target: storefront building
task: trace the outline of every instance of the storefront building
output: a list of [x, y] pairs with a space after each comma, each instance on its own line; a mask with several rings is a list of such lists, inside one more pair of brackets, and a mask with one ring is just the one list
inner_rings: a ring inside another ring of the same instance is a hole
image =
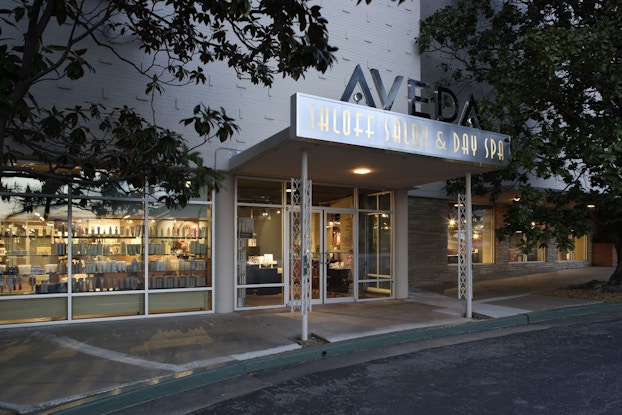
[[[139, 84], [102, 57], [96, 72], [100, 81], [55, 82], [37, 91], [42, 100], [61, 106], [103, 97], [109, 107], [129, 104], [158, 113], [158, 121], [182, 132], [190, 142], [199, 139], [178, 124], [194, 105], [207, 99], [236, 115], [241, 133], [226, 144], [212, 143], [201, 148], [205, 160], [213, 160], [213, 167], [224, 175], [222, 190], [191, 201], [184, 209], [169, 210], [150, 196], [112, 197], [105, 194], [73, 195], [68, 188], [63, 195], [41, 195], [33, 211], [24, 211], [17, 200], [38, 189], [35, 182], [18, 183], [21, 190], [1, 195], [0, 210], [2, 274], [0, 281], [0, 326], [19, 326], [206, 313], [293, 306], [300, 293], [291, 278], [301, 272], [292, 257], [301, 236], [309, 242], [306, 256], [311, 304], [407, 298], [409, 286], [456, 281], [456, 232], [451, 221], [455, 202], [438, 192], [421, 191], [428, 184], [502, 168], [509, 158], [509, 137], [434, 120], [434, 105], [427, 99], [435, 88], [420, 80], [420, 63], [414, 40], [418, 31], [419, 5], [375, 1], [366, 6], [324, 4], [322, 9], [330, 23], [331, 41], [339, 47], [336, 66], [325, 74], [310, 74], [300, 82], [281, 80], [268, 90], [238, 79], [225, 65], [215, 64], [207, 85], [168, 91], [159, 100], [146, 99]], [[577, 256], [559, 259], [554, 249], [522, 256], [496, 241], [493, 234], [504, 207], [477, 202], [474, 208], [474, 275], [507, 276], [510, 269], [518, 274], [554, 268], [561, 262], [587, 264]], [[310, 218], [307, 232], [296, 234], [293, 214], [301, 205]], [[299, 184], [304, 182], [308, 193], [301, 194]], [[300, 196], [309, 205], [297, 204]]]
[[[502, 168], [509, 155], [509, 137], [493, 133], [341, 101], [297, 93], [291, 97], [291, 127], [229, 158], [223, 191], [192, 202], [182, 209], [169, 210], [150, 197], [112, 198], [104, 195], [49, 197], [49, 203], [40, 203], [30, 212], [18, 212], [16, 200], [29, 194], [7, 194], [3, 221], [5, 268], [0, 305], [3, 325], [118, 318], [184, 313], [227, 312], [243, 309], [292, 306], [298, 295], [292, 277], [302, 265], [291, 260], [298, 238], [308, 238], [309, 302], [318, 303], [404, 298], [408, 296], [408, 187], [441, 179]], [[308, 181], [309, 230], [297, 237], [292, 231], [298, 180]], [[46, 216], [42, 212], [46, 205], [52, 206]]]

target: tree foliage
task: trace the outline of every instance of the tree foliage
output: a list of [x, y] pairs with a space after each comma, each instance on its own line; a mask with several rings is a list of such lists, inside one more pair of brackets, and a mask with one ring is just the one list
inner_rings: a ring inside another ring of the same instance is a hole
[[[547, 0], [459, 0], [453, 5], [440, 10], [423, 22], [418, 43], [423, 51], [442, 54], [446, 58], [441, 68], [446, 74], [446, 82], [485, 86], [489, 93], [480, 104], [481, 112], [487, 114], [484, 127], [512, 135], [512, 159], [506, 171], [477, 177], [476, 187], [495, 196], [513, 185], [521, 191], [521, 200], [513, 203], [504, 218], [508, 226], [497, 231], [502, 237], [520, 230], [527, 237], [524, 248], [547, 244], [553, 238], [562, 249], [572, 248], [570, 236], [580, 236], [588, 232], [589, 217], [602, 229], [604, 237], [616, 242], [619, 257], [622, 252], [622, 52], [622, 9], [619, 1], [597, 0], [574, 0], [563, 2]], [[557, 191], [542, 191], [531, 186], [533, 177], [557, 180], [564, 185]], [[620, 266], [610, 281], [619, 283], [622, 272]]]
[[[76, 80], [91, 76], [95, 71], [94, 59], [107, 56], [128, 67], [144, 78], [146, 93], [156, 100], [165, 87], [206, 83], [205, 66], [215, 62], [224, 62], [242, 78], [268, 86], [272, 84], [276, 75], [298, 79], [311, 67], [323, 72], [331, 66], [335, 49], [328, 42], [327, 24], [320, 7], [305, 0], [239, 0], [217, 1], [161, 0], [9, 0], [0, 5], [0, 150], [2, 191], [11, 191], [7, 177], [39, 178], [45, 188], [57, 191], [69, 183], [75, 193], [113, 187], [118, 191], [133, 192], [155, 186], [168, 206], [185, 205], [190, 198], [198, 196], [201, 188], [218, 189], [220, 177], [214, 170], [204, 165], [197, 147], [212, 139], [225, 141], [239, 129], [234, 120], [221, 108], [200, 103], [180, 123], [194, 128], [203, 141], [191, 147], [180, 134], [158, 125], [155, 114], [141, 114], [135, 109], [123, 106], [109, 109], [98, 103], [77, 103], [69, 108], [45, 107], [35, 92], [37, 84], [61, 79]], [[119, 45], [119, 38], [130, 45], [134, 54], [142, 54], [138, 61]], [[33, 168], [32, 161], [47, 168]]]

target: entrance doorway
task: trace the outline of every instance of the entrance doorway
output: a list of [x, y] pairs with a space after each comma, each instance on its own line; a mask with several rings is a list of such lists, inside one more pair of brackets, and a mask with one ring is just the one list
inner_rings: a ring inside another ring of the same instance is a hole
[[351, 210], [320, 208], [314, 208], [312, 212], [312, 245], [313, 249], [312, 274], [312, 298], [314, 303], [324, 303], [354, 300], [356, 283], [355, 278], [355, 237], [354, 233], [355, 227], [355, 215]]

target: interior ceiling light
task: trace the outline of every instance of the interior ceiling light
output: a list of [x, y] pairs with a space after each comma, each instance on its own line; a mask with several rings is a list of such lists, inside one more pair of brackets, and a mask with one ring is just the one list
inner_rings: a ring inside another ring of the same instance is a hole
[[371, 173], [371, 169], [365, 167], [361, 167], [353, 170], [353, 172], [354, 174], [363, 175]]

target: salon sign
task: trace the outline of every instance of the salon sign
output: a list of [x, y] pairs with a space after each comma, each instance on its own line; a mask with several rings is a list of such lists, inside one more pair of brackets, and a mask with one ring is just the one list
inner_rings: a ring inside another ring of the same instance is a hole
[[510, 156], [510, 136], [427, 118], [397, 113], [377, 108], [299, 93], [292, 96], [291, 109], [290, 137], [334, 142], [357, 146], [436, 157], [452, 160], [496, 166], [505, 166]]

